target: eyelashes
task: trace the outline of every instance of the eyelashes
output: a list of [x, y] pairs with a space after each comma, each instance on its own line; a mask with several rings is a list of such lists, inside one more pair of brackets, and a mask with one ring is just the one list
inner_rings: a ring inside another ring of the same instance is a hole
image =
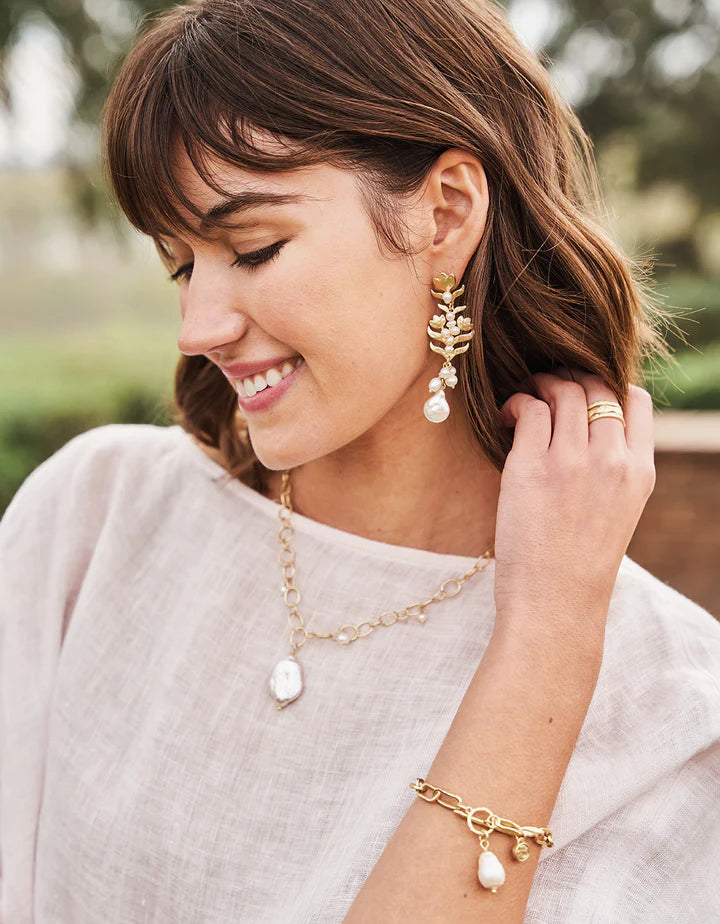
[[[255, 270], [260, 266], [276, 258], [287, 241], [280, 241], [259, 250], [250, 253], [242, 254], [237, 254], [231, 265], [232, 266], [241, 266], [251, 272]], [[173, 274], [169, 276], [169, 280], [174, 282], [185, 278], [189, 278], [192, 272], [193, 263], [189, 262], [180, 266]]]

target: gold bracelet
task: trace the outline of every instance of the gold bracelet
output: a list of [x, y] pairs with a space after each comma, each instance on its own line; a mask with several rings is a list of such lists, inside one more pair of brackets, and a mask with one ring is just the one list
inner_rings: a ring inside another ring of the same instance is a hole
[[[526, 826], [520, 826], [509, 820], [498, 817], [485, 807], [473, 808], [464, 804], [459, 796], [433, 786], [421, 778], [417, 778], [410, 786], [425, 801], [438, 803], [465, 818], [471, 831], [479, 837], [481, 850], [478, 862], [478, 879], [481, 885], [494, 893], [505, 882], [505, 870], [496, 855], [489, 850], [489, 835], [495, 830], [514, 836], [517, 840], [511, 851], [516, 860], [523, 862], [529, 858], [529, 847], [524, 837], [531, 837], [541, 846], [553, 847], [552, 833], [549, 829]], [[450, 797], [455, 800], [455, 805], [441, 800], [440, 794]], [[475, 818], [477, 812], [487, 812], [487, 818]], [[482, 826], [480, 832], [473, 827], [473, 822]], [[429, 790], [432, 792], [430, 796], [422, 794]]]

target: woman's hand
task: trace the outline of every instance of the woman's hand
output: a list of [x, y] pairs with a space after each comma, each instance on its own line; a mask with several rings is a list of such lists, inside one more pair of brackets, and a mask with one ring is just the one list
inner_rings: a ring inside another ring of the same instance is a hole
[[563, 368], [558, 375], [539, 373], [532, 376], [542, 400], [521, 392], [513, 394], [501, 409], [504, 421], [515, 428], [514, 441], [502, 473], [495, 534], [495, 599], [499, 626], [503, 625], [503, 617], [532, 623], [534, 612], [541, 621], [551, 620], [558, 627], [586, 631], [593, 626], [578, 625], [579, 617], [595, 616], [600, 639], [604, 634], [605, 619], [621, 561], [655, 483], [652, 398], [646, 390], [631, 384], [628, 402], [623, 409], [626, 426], [619, 419], [603, 418], [587, 424], [587, 405], [595, 401], [618, 399], [599, 377], [572, 369], [575, 382]]

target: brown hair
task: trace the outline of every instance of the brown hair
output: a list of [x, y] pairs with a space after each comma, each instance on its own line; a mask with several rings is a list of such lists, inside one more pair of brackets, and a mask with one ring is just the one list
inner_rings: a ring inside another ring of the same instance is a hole
[[[401, 253], [410, 253], [402, 221], [403, 198], [418, 190], [437, 156], [447, 148], [461, 148], [478, 156], [487, 173], [490, 201], [486, 230], [463, 278], [468, 309], [478, 333], [459, 368], [459, 393], [483, 454], [501, 470], [514, 434], [499, 421], [498, 409], [534, 372], [552, 372], [556, 365], [577, 366], [601, 377], [624, 404], [630, 383], [641, 384], [643, 359], [655, 353], [670, 356], [656, 323], [665, 316], [645, 291], [644, 269], [621, 254], [602, 226], [603, 213], [591, 146], [575, 114], [559, 97], [541, 63], [522, 46], [495, 5], [485, 0], [200, 0], [173, 8], [152, 24], [123, 63], [103, 111], [105, 164], [117, 201], [134, 226], [153, 237], [187, 227], [177, 205], [197, 216], [171, 172], [171, 148], [179, 137], [204, 182], [222, 193], [207, 166], [207, 154], [247, 170], [280, 171], [323, 162], [357, 171], [367, 211], [381, 240]], [[179, 359], [175, 382], [176, 421], [203, 443], [218, 450], [232, 477], [251, 476], [255, 487], [262, 491], [264, 469], [252, 452], [233, 389], [219, 369], [203, 355]], [[254, 126], [290, 145], [281, 153], [266, 153], [252, 145]]]

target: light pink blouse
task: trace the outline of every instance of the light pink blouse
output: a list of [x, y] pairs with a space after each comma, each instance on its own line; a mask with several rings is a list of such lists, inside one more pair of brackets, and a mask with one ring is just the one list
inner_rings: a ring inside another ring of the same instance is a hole
[[[414, 799], [409, 783], [428, 771], [489, 641], [494, 625], [493, 564], [470, 579], [460, 595], [430, 608], [425, 625], [410, 619], [346, 647], [329, 640], [310, 642], [299, 652], [307, 687], [298, 701], [278, 712], [267, 687], [273, 665], [290, 651], [278, 556], [278, 504], [231, 479], [178, 427], [109, 424], [76, 436], [26, 478], [0, 524], [0, 919], [11, 924], [338, 924]], [[542, 850], [526, 914], [527, 924], [701, 924], [720, 919], [720, 626], [708, 612], [624, 557], [610, 605], [602, 672], [551, 818], [556, 847]], [[474, 559], [396, 546], [361, 537], [293, 514], [300, 606], [309, 627], [325, 633], [433, 595], [443, 580], [466, 570]], [[478, 839], [467, 831], [467, 868], [477, 865]]]

